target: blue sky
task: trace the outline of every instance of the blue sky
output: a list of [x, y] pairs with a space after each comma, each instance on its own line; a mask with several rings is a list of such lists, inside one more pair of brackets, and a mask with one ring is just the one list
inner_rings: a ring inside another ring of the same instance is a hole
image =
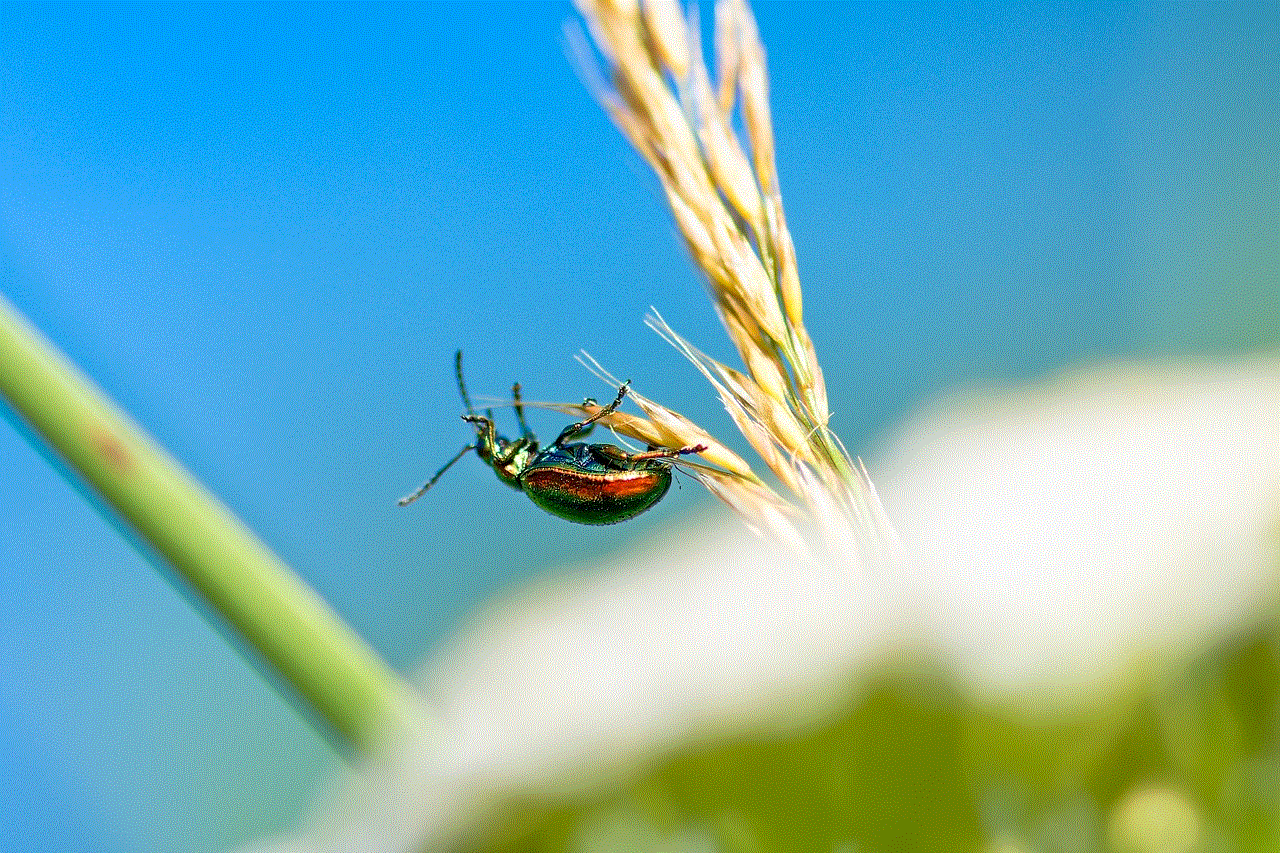
[[[408, 671], [476, 605], [516, 580], [603, 558], [710, 500], [687, 483], [647, 516], [617, 528], [583, 529], [545, 515], [469, 458], [411, 510], [394, 505], [466, 442], [450, 359], [463, 348], [473, 395], [501, 396], [517, 378], [534, 400], [608, 395], [571, 357], [579, 348], [723, 437], [732, 427], [693, 370], [642, 325], [649, 305], [707, 352], [733, 360], [649, 174], [585, 93], [564, 54], [565, 4], [480, 5], [32, 5], [0, 4], [0, 290], [256, 530], [396, 666]], [[825, 368], [839, 432], [862, 453], [923, 399], [958, 382], [1029, 379], [1096, 359], [1197, 356], [1255, 350], [1280, 344], [1280, 23], [1275, 5], [762, 5], [756, 10], [770, 62], [780, 175], [806, 293], [806, 320]], [[11, 785], [0, 798], [0, 847], [18, 849], [217, 851], [292, 822], [341, 760], [204, 615], [4, 410], [11, 425], [0, 428], [0, 683], [0, 756]], [[533, 427], [549, 438], [563, 421], [538, 412]]]

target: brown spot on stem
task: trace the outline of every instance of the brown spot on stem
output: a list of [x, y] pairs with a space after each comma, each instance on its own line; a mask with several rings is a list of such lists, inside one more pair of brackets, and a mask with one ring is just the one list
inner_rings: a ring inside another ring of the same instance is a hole
[[127, 472], [132, 466], [132, 459], [124, 445], [114, 433], [102, 425], [95, 425], [89, 429], [89, 441], [100, 457], [111, 467], [120, 473]]

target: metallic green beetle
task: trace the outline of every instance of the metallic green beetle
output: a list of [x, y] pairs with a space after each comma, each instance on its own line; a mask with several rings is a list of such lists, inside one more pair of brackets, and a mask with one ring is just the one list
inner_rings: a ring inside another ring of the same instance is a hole
[[407, 506], [427, 492], [451, 466], [472, 449], [506, 485], [524, 492], [532, 501], [547, 512], [573, 522], [594, 525], [612, 524], [633, 518], [657, 503], [668, 492], [672, 477], [670, 461], [684, 455], [700, 453], [707, 448], [703, 445], [675, 449], [649, 448], [646, 452], [633, 454], [611, 444], [565, 443], [574, 437], [585, 436], [599, 420], [616, 410], [627, 393], [629, 381], [621, 386], [614, 401], [585, 420], [568, 425], [550, 445], [543, 450], [525, 420], [519, 383], [512, 388], [516, 416], [522, 436], [512, 441], [497, 434], [491, 409], [477, 415], [463, 381], [460, 350], [455, 359], [457, 382], [467, 413], [461, 418], [475, 427], [478, 439], [462, 449], [418, 491], [398, 501], [400, 506]]

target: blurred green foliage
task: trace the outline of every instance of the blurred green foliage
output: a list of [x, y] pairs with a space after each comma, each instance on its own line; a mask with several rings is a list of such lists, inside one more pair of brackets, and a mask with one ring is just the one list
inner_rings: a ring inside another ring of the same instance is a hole
[[480, 851], [794, 851], [981, 851], [1166, 853], [1280, 850], [1280, 631], [1269, 621], [1231, 636], [1180, 665], [1150, 666], [1132, 683], [1107, 688], [1107, 696], [1081, 697], [1071, 711], [1034, 709], [1033, 704], [974, 700], [937, 668], [898, 666], [867, 681], [843, 712], [801, 732], [693, 746], [653, 767], [641, 777], [582, 802], [511, 803], [468, 849]]

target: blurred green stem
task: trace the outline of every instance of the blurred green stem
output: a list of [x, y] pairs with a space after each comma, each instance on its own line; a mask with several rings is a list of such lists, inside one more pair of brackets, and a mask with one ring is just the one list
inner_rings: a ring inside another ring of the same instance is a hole
[[0, 394], [89, 484], [217, 610], [340, 735], [359, 748], [368, 748], [384, 728], [415, 724], [417, 707], [404, 683], [321, 599], [238, 520], [20, 316], [4, 298], [0, 296]]

